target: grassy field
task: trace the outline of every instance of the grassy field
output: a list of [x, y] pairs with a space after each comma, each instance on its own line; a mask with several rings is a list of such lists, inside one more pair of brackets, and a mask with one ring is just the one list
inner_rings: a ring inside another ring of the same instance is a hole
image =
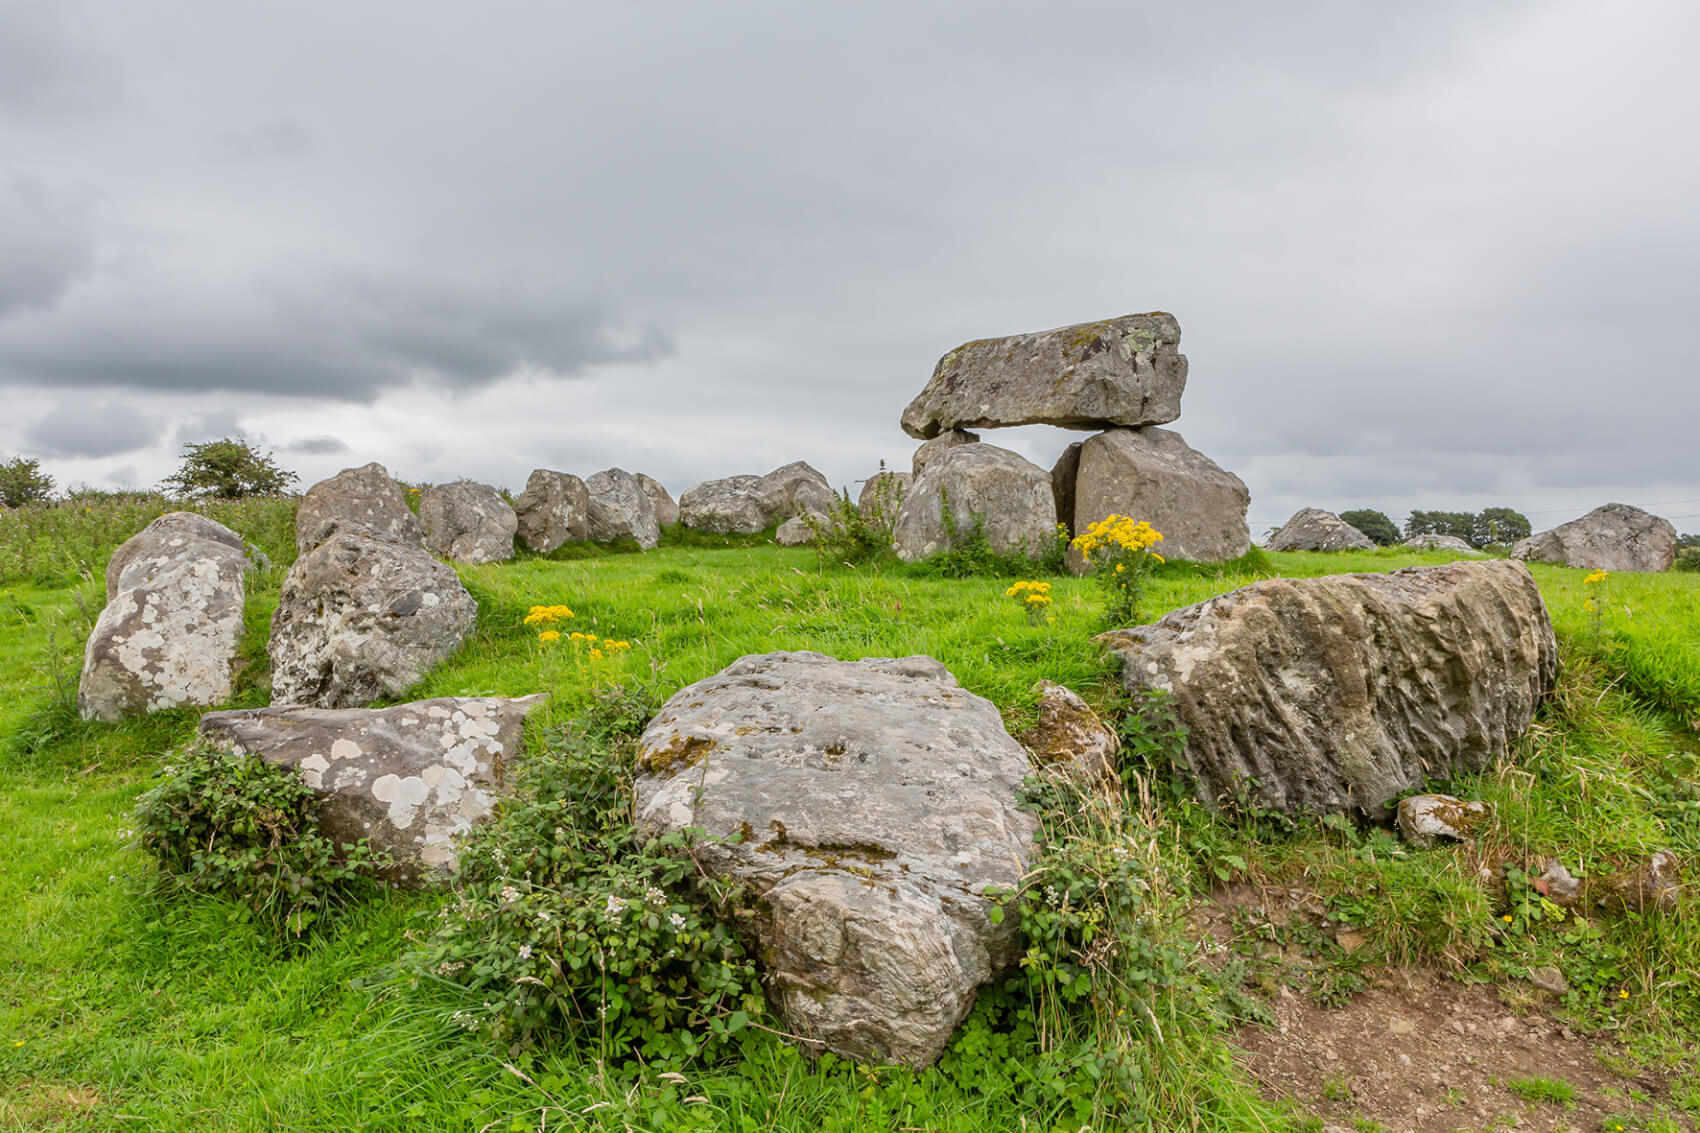
[[[82, 643], [104, 596], [99, 574], [112, 547], [164, 507], [143, 500], [0, 516], [0, 998], [0, 1128], [212, 1130], [837, 1129], [1040, 1130], [1313, 1128], [1302, 1112], [1262, 1099], [1231, 1065], [1224, 1026], [1260, 1016], [1259, 1002], [1282, 983], [1322, 1002], [1350, 996], [1375, 963], [1428, 964], [1520, 994], [1530, 969], [1552, 963], [1569, 979], [1562, 1009], [1574, 1027], [1626, 1038], [1635, 1058], [1673, 1077], [1675, 1109], [1700, 1116], [1700, 929], [1692, 896], [1664, 915], [1556, 918], [1503, 873], [1557, 856], [1578, 874], [1608, 872], [1660, 847], [1700, 861], [1700, 575], [1613, 576], [1601, 585], [1563, 568], [1535, 568], [1564, 644], [1563, 686], [1524, 742], [1494, 771], [1446, 786], [1495, 805], [1493, 824], [1475, 845], [1412, 853], [1381, 831], [1258, 816], [1230, 825], [1165, 788], [1153, 766], [1148, 806], [1128, 809], [1164, 879], [1150, 934], [1163, 963], [1210, 977], [1154, 981], [1139, 1019], [1075, 1011], [1046, 1033], [1008, 1022], [1042, 1013], [1042, 1003], [978, 1011], [941, 1064], [925, 1073], [808, 1061], [759, 1028], [742, 1033], [734, 1056], [664, 1065], [636, 1063], [583, 1038], [502, 1046], [454, 1021], [466, 1002], [450, 988], [411, 978], [399, 964], [450, 897], [383, 893], [356, 902], [303, 944], [282, 947], [230, 903], [161, 895], [131, 830], [133, 804], [196, 725], [187, 711], [119, 725], [83, 724], [71, 708]], [[425, 681], [417, 695], [553, 693], [542, 729], [566, 725], [610, 684], [665, 694], [751, 652], [808, 648], [844, 658], [929, 654], [1001, 708], [1012, 731], [1028, 723], [1037, 679], [1056, 679], [1116, 712], [1115, 667], [1092, 643], [1103, 601], [1090, 581], [1054, 578], [1054, 622], [1031, 626], [1000, 578], [943, 579], [898, 566], [822, 567], [813, 551], [673, 537], [650, 554], [590, 553], [460, 570], [481, 608], [475, 640]], [[1315, 931], [1205, 966], [1187, 905], [1226, 881], [1300, 880], [1313, 887], [1332, 924], [1360, 931], [1368, 944], [1348, 955]], [[1147, 617], [1250, 582], [1260, 569], [1294, 577], [1448, 561], [1449, 554], [1274, 555], [1230, 569], [1164, 568], [1149, 586]], [[266, 702], [265, 631], [291, 551], [289, 501], [263, 501], [213, 513], [265, 550], [273, 564], [251, 583], [240, 705]], [[593, 662], [584, 648], [543, 647], [521, 621], [530, 606], [557, 602], [575, 611], [569, 628], [632, 641], [632, 649]], [[1134, 1085], [1105, 1083], [1105, 1052], [1117, 1052]]]

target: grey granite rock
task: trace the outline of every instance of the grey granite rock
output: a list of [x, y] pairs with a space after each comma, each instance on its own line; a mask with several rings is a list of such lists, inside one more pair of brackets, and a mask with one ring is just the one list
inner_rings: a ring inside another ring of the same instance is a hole
[[589, 500], [588, 519], [588, 533], [591, 541], [608, 542], [624, 538], [634, 539], [643, 550], [651, 550], [659, 545], [660, 525], [653, 503], [634, 476], [622, 469], [613, 468], [595, 474], [585, 481]]
[[584, 481], [575, 475], [539, 468], [531, 473], [524, 490], [515, 502], [517, 532], [530, 549], [540, 553], [552, 552], [568, 542], [586, 541], [589, 537], [589, 493]]
[[[1092, 524], [1115, 514], [1149, 523], [1165, 537], [1158, 549], [1165, 558], [1200, 561], [1222, 561], [1244, 555], [1251, 547], [1246, 515], [1251, 496], [1241, 480], [1186, 444], [1180, 433], [1158, 428], [1108, 430], [1082, 443], [1075, 483], [1074, 533], [1079, 536]], [[1078, 570], [1082, 565], [1077, 556], [1071, 560]]]
[[1658, 572], [1670, 569], [1677, 551], [1677, 534], [1671, 522], [1631, 505], [1612, 503], [1596, 508], [1583, 517], [1519, 541], [1512, 550], [1512, 557], [1529, 561], [1556, 563], [1583, 569], [1630, 572]]
[[1295, 513], [1267, 544], [1267, 550], [1282, 552], [1297, 551], [1334, 552], [1349, 550], [1372, 550], [1376, 546], [1368, 537], [1333, 513], [1321, 509], [1306, 507]]
[[458, 481], [427, 488], [420, 501], [419, 519], [427, 548], [439, 556], [466, 563], [485, 563], [512, 559], [514, 552], [514, 540], [518, 524], [516, 512], [494, 487], [470, 481]]
[[679, 505], [661, 483], [653, 478], [639, 472], [636, 476], [638, 484], [650, 501], [655, 511], [658, 524], [662, 527], [669, 527], [678, 523], [680, 518]]
[[423, 532], [417, 518], [409, 509], [400, 489], [383, 466], [375, 462], [358, 468], [347, 469], [310, 487], [305, 494], [298, 509], [296, 523], [298, 553], [304, 554], [322, 543], [338, 530], [357, 528], [390, 535], [410, 544], [422, 544]]
[[[993, 552], [1041, 558], [1056, 540], [1055, 504], [1048, 473], [1017, 454], [989, 444], [977, 443], [952, 447], [929, 462], [914, 482], [899, 511], [893, 533], [895, 552], [903, 561], [917, 561], [951, 548], [953, 541], [968, 536], [979, 522]], [[954, 524], [946, 524], [947, 509]]]

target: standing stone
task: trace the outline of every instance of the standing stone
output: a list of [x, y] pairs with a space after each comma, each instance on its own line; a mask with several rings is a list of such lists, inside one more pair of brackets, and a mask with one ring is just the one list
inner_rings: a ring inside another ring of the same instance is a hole
[[1402, 544], [1408, 549], [1427, 550], [1446, 550], [1462, 553], [1481, 554], [1466, 541], [1456, 536], [1436, 533], [1425, 533], [1411, 537]]
[[982, 441], [979, 434], [963, 430], [953, 429], [942, 432], [918, 446], [912, 456], [912, 475], [918, 477], [930, 461], [950, 448]]
[[515, 511], [494, 487], [469, 481], [458, 481], [426, 489], [420, 503], [419, 519], [424, 532], [425, 544], [435, 555], [466, 563], [486, 563], [511, 559], [514, 552], [513, 544], [518, 525]]
[[1279, 552], [1296, 551], [1335, 552], [1349, 550], [1374, 550], [1375, 544], [1366, 535], [1334, 514], [1321, 509], [1306, 507], [1295, 513], [1267, 544], [1267, 550]]
[[1178, 418], [1187, 375], [1187, 359], [1178, 352], [1181, 330], [1171, 314], [1156, 312], [1075, 325], [1044, 332], [964, 343], [941, 358], [928, 384], [902, 414], [902, 428], [913, 437], [927, 440], [945, 430], [1044, 424], [1084, 430], [1164, 424]]
[[340, 531], [295, 562], [284, 580], [270, 638], [274, 705], [299, 704], [330, 708], [361, 706], [379, 698], [399, 695], [419, 682], [439, 662], [458, 650], [475, 625], [477, 606], [452, 569], [416, 545], [382, 534], [355, 529]]
[[636, 478], [640, 487], [651, 502], [656, 514], [658, 524], [662, 527], [671, 527], [679, 522], [679, 506], [660, 482], [644, 474], [638, 473]]
[[[900, 508], [894, 530], [894, 547], [899, 558], [913, 562], [950, 549], [957, 540], [970, 536], [978, 522], [993, 551], [1002, 555], [1021, 554], [1037, 559], [1043, 556], [1055, 540], [1055, 506], [1048, 473], [1015, 453], [986, 443], [955, 446], [929, 462]], [[947, 506], [955, 525], [947, 529], [945, 514]]]
[[295, 770], [316, 796], [314, 811], [324, 835], [349, 845], [363, 839], [392, 856], [389, 880], [416, 886], [446, 879], [458, 866], [458, 849], [464, 836], [492, 815], [508, 758], [519, 754], [525, 717], [547, 698], [540, 694], [523, 698], [459, 697], [428, 699], [380, 709], [329, 709], [294, 706], [208, 713], [200, 720], [200, 737], [211, 747]]
[[773, 487], [760, 476], [738, 475], [702, 482], [685, 491], [680, 498], [681, 523], [687, 528], [721, 534], [735, 533], [752, 534], [761, 532], [768, 526], [770, 509], [777, 506]]
[[1084, 442], [1074, 442], [1067, 446], [1051, 470], [1051, 480], [1058, 524], [1067, 529], [1071, 537], [1075, 534], [1074, 523], [1076, 504], [1076, 483], [1078, 478], [1080, 455]]
[[1632, 572], [1660, 572], [1671, 568], [1678, 546], [1676, 529], [1669, 521], [1629, 505], [1613, 503], [1601, 506], [1578, 519], [1519, 541], [1512, 550], [1512, 557], [1528, 561], [1557, 563], [1581, 569]]
[[962, 689], [941, 663], [926, 657], [841, 662], [817, 653], [777, 653], [744, 657], [717, 675], [681, 690], [668, 700], [640, 738], [636, 811], [645, 838], [698, 828], [693, 854], [709, 876], [747, 886], [751, 916], [740, 919], [766, 969], [768, 991], [787, 1029], [841, 1055], [875, 1063], [931, 1064], [972, 1005], [978, 987], [1013, 967], [1022, 947], [1014, 916], [994, 924], [986, 889], [1019, 887], [1032, 852], [1036, 820], [1020, 807], [1017, 791], [1030, 768], [1026, 752], [1005, 730], [995, 705]]
[[1171, 613], [1152, 626], [1113, 631], [1099, 638], [1122, 656], [1124, 684], [1138, 695], [1154, 689], [1166, 694], [1187, 734], [1183, 754], [1200, 800], [1210, 807], [1240, 799], [1281, 811], [1354, 811], [1380, 819], [1390, 799], [1433, 778], [1479, 771], [1523, 734], [1557, 674], [1557, 646], [1545, 606], [1526, 565], [1506, 559], [1408, 568], [1391, 573], [1267, 580]]
[[515, 502], [517, 532], [530, 549], [539, 553], [548, 553], [571, 541], [585, 541], [589, 536], [589, 494], [585, 483], [577, 476], [556, 471], [538, 469], [531, 473], [525, 489]]
[[1083, 442], [1075, 485], [1074, 529], [1077, 534], [1114, 513], [1147, 522], [1165, 537], [1160, 549], [1165, 558], [1199, 561], [1224, 561], [1245, 554], [1251, 546], [1246, 516], [1251, 496], [1241, 480], [1186, 444], [1181, 435], [1165, 428], [1112, 429]]
[[903, 500], [912, 486], [913, 476], [908, 472], [880, 471], [866, 481], [857, 501], [858, 514], [868, 527], [889, 532], [894, 525]]
[[597, 542], [609, 542], [624, 538], [633, 538], [643, 550], [653, 549], [659, 544], [660, 528], [654, 506], [633, 475], [619, 468], [612, 468], [591, 476], [586, 483], [589, 500], [588, 529], [590, 539]]
[[804, 461], [796, 461], [774, 470], [762, 478], [782, 494], [783, 504], [768, 520], [797, 517], [812, 513], [830, 516], [836, 509], [839, 498], [824, 475]]
[[309, 488], [302, 500], [296, 518], [297, 550], [301, 555], [321, 544], [336, 531], [354, 527], [390, 535], [410, 544], [420, 544], [424, 536], [419, 521], [408, 507], [398, 486], [381, 464], [374, 462], [359, 468], [345, 470]]
[[239, 535], [198, 513], [178, 512], [161, 516], [119, 547], [107, 565], [107, 601], [86, 644], [77, 700], [81, 718], [110, 721], [184, 705], [207, 706], [227, 700], [232, 693], [233, 665], [244, 624], [245, 573], [249, 566]]

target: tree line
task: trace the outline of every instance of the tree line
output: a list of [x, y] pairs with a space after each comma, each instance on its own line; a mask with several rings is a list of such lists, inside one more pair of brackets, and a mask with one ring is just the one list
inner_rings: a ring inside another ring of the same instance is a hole
[[1340, 513], [1340, 518], [1357, 529], [1377, 545], [1389, 546], [1425, 533], [1454, 536], [1477, 548], [1495, 544], [1510, 544], [1533, 533], [1531, 523], [1524, 515], [1508, 507], [1492, 507], [1478, 512], [1412, 510], [1402, 530], [1384, 513], [1371, 509], [1358, 509]]

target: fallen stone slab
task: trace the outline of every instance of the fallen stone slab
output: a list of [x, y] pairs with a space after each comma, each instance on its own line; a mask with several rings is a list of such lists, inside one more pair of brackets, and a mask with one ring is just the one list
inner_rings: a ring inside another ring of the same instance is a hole
[[1211, 807], [1247, 802], [1287, 812], [1351, 812], [1384, 819], [1389, 800], [1434, 778], [1481, 770], [1523, 734], [1556, 678], [1557, 646], [1546, 608], [1526, 566], [1511, 560], [1493, 560], [1365, 574], [1262, 581], [1167, 615], [1154, 625], [1110, 632], [1098, 639], [1121, 655], [1124, 685], [1137, 696], [1156, 691], [1168, 697], [1187, 734], [1183, 753], [1200, 801]]
[[1081, 430], [1165, 424], [1178, 418], [1187, 375], [1187, 359], [1178, 352], [1181, 329], [1172, 314], [1155, 312], [1073, 325], [1042, 332], [965, 343], [942, 357], [926, 387], [903, 412], [901, 424], [907, 434], [925, 440], [948, 430], [1045, 424]]
[[1015, 889], [1032, 854], [1036, 820], [1019, 806], [1017, 790], [1030, 769], [1027, 753], [1005, 730], [995, 705], [962, 689], [939, 661], [923, 657], [842, 662], [814, 652], [746, 656], [716, 675], [681, 690], [668, 700], [640, 738], [636, 811], [643, 836], [701, 830], [692, 854], [710, 876], [746, 885], [752, 951], [762, 959], [770, 995], [788, 1031], [815, 1041], [807, 1046], [878, 1064], [928, 1065], [938, 1057], [983, 984], [1012, 968], [1021, 950], [1013, 916], [994, 921], [988, 888]]
[[324, 834], [340, 843], [353, 843], [363, 838], [393, 858], [389, 879], [416, 887], [445, 879], [457, 869], [461, 838], [490, 817], [501, 790], [505, 763], [519, 754], [525, 717], [547, 698], [539, 694], [522, 698], [470, 697], [433, 698], [379, 709], [329, 709], [295, 706], [206, 713], [200, 722], [200, 737], [210, 746], [295, 770], [316, 794], [314, 810]]

